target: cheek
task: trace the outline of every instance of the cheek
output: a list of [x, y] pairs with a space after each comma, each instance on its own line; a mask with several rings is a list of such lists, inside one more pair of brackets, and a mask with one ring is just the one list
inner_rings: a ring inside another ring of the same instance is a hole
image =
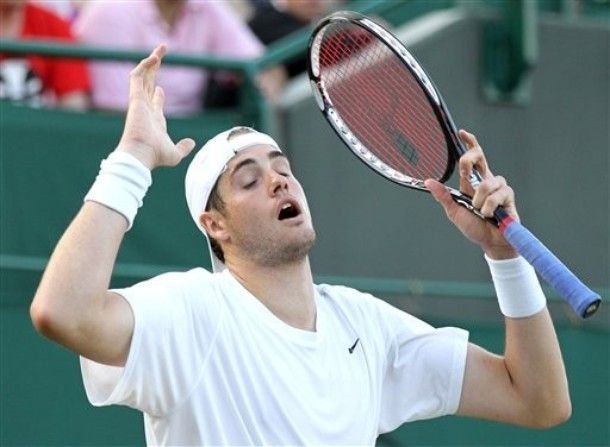
[[309, 208], [308, 203], [306, 195], [302, 186], [299, 182], [295, 180], [294, 183], [294, 191], [298, 191], [298, 195], [303, 203], [306, 205], [309, 210]]
[[257, 205], [255, 198], [249, 195], [235, 197], [230, 203], [227, 203], [227, 219], [233, 227], [238, 227], [244, 224], [251, 225], [253, 223], [258, 221], [258, 217], [262, 212]]

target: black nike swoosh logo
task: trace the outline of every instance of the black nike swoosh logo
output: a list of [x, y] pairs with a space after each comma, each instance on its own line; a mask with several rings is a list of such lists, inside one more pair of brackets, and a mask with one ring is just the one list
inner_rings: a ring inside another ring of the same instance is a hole
[[349, 353], [352, 354], [356, 347], [359, 342], [359, 338], [357, 338], [353, 345], [349, 348], [348, 349]]

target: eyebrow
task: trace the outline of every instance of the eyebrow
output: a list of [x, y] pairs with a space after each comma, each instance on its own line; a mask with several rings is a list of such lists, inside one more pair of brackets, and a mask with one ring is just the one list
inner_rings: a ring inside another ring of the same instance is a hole
[[[234, 176], [238, 170], [244, 167], [250, 165], [258, 163], [254, 158], [245, 158], [236, 164], [234, 168], [230, 171], [230, 176]], [[274, 150], [267, 154], [268, 159], [271, 160], [281, 157], [287, 159], [286, 155], [282, 153], [282, 152], [278, 150]]]

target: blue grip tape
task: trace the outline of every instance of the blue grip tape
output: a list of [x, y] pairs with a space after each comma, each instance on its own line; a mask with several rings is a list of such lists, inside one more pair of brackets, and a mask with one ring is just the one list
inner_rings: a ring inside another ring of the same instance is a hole
[[599, 295], [582, 283], [559, 259], [527, 229], [515, 220], [503, 227], [503, 233], [507, 241], [531, 264], [541, 277], [561, 295], [578, 315], [586, 317], [594, 313], [601, 299]]

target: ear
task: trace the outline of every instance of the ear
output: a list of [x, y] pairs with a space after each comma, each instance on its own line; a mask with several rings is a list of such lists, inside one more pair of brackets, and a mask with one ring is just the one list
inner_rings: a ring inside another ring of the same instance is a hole
[[199, 222], [209, 236], [218, 241], [224, 241], [229, 238], [229, 234], [227, 230], [225, 218], [221, 213], [216, 210], [210, 210], [202, 213], [199, 218]]

